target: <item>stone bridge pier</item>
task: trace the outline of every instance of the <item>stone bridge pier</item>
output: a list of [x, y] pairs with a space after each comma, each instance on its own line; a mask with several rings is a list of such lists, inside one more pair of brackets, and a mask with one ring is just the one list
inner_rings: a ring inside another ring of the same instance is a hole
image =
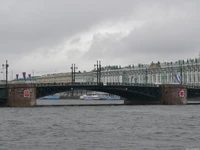
[[36, 106], [36, 88], [35, 84], [27, 83], [29, 84], [9, 84], [8, 87], [8, 99], [6, 103], [6, 106], [13, 107], [31, 107]]
[[174, 105], [178, 104], [182, 105], [183, 104], [187, 104], [187, 86], [182, 84], [163, 84], [165, 85], [161, 85], [161, 92], [162, 94], [160, 102], [162, 104]]
[[175, 105], [183, 105], [187, 104], [187, 87], [186, 85], [178, 84], [164, 84], [159, 87], [160, 89], [161, 94], [160, 97], [155, 98], [143, 97], [133, 97], [129, 99], [125, 99], [124, 102], [124, 104], [131, 105], [135, 105], [152, 104]]

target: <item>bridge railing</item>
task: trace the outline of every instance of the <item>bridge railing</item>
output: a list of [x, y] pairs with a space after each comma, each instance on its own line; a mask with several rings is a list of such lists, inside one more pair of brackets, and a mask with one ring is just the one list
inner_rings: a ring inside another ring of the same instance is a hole
[[148, 86], [153, 87], [151, 86], [156, 87], [160, 86], [158, 85], [160, 84], [153, 84], [139, 83], [119, 83], [113, 82], [115, 83], [106, 83], [106, 85], [111, 86], [113, 85], [117, 86], [115, 85], [124, 86]]
[[56, 83], [36, 83], [36, 86], [77, 86], [86, 85], [91, 86], [89, 85], [102, 86], [146, 86], [153, 87], [157, 87], [160, 85], [158, 84], [152, 84], [136, 83], [121, 83], [117, 82], [119, 83], [115, 82], [101, 83], [96, 84], [98, 83], [94, 82], [78, 82], [71, 84], [73, 83], [58, 83], [54, 82]]
[[73, 86], [77, 86], [76, 85], [78, 86], [83, 85], [97, 85], [97, 83], [95, 82], [78, 82], [71, 84], [73, 83], [58, 83], [54, 82], [56, 83], [36, 83], [36, 86], [63, 86], [61, 85], [66, 86], [71, 86], [69, 85]]

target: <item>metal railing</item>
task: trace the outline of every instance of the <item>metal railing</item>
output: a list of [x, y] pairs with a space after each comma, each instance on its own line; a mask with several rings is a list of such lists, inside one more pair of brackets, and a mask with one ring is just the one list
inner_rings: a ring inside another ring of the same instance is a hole
[[102, 83], [92, 82], [83, 82], [67, 83], [58, 83], [54, 82], [56, 83], [35, 83], [36, 86], [86, 86], [84, 85], [88, 86], [86, 85], [91, 86], [143, 86], [154, 87], [158, 87], [161, 85], [159, 84], [152, 84], [148, 83], [150, 84], [140, 83], [122, 83], [112, 82], [104, 83], [100, 82]]

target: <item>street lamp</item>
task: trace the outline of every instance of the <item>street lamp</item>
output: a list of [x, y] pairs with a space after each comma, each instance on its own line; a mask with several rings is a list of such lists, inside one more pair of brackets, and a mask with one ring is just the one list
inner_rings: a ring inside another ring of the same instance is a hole
[[97, 59], [97, 64], [94, 64], [94, 67], [97, 67], [97, 86], [100, 82], [101, 84], [101, 61], [98, 61]]
[[2, 64], [3, 69], [6, 68], [6, 88], [8, 84], [8, 70], [9, 64], [8, 66], [8, 61], [6, 59], [6, 64]]
[[76, 71], [75, 70], [79, 68], [75, 66], [77, 65], [73, 64], [72, 65], [71, 69], [72, 71], [72, 84], [75, 83], [75, 75]]
[[6, 96], [7, 98], [8, 90], [8, 70], [9, 64], [8, 66], [8, 61], [6, 59], [6, 64], [2, 64], [2, 67], [5, 68], [6, 68]]

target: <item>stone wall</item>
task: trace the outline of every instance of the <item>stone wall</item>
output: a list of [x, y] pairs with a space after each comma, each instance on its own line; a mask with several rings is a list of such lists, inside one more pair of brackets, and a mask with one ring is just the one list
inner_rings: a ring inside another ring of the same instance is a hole
[[[187, 104], [187, 89], [186, 85], [178, 84], [163, 84], [165, 85], [161, 85], [162, 96], [161, 99], [161, 104], [175, 105], [176, 104]], [[180, 92], [183, 91], [184, 91], [184, 96], [180, 96]]]
[[[9, 84], [8, 87], [8, 100], [6, 106], [15, 107], [25, 107], [36, 106], [36, 88], [34, 84], [28, 83], [29, 84], [23, 83], [25, 84]], [[24, 96], [24, 90], [29, 90], [30, 92], [30, 98], [29, 96], [27, 97]]]

